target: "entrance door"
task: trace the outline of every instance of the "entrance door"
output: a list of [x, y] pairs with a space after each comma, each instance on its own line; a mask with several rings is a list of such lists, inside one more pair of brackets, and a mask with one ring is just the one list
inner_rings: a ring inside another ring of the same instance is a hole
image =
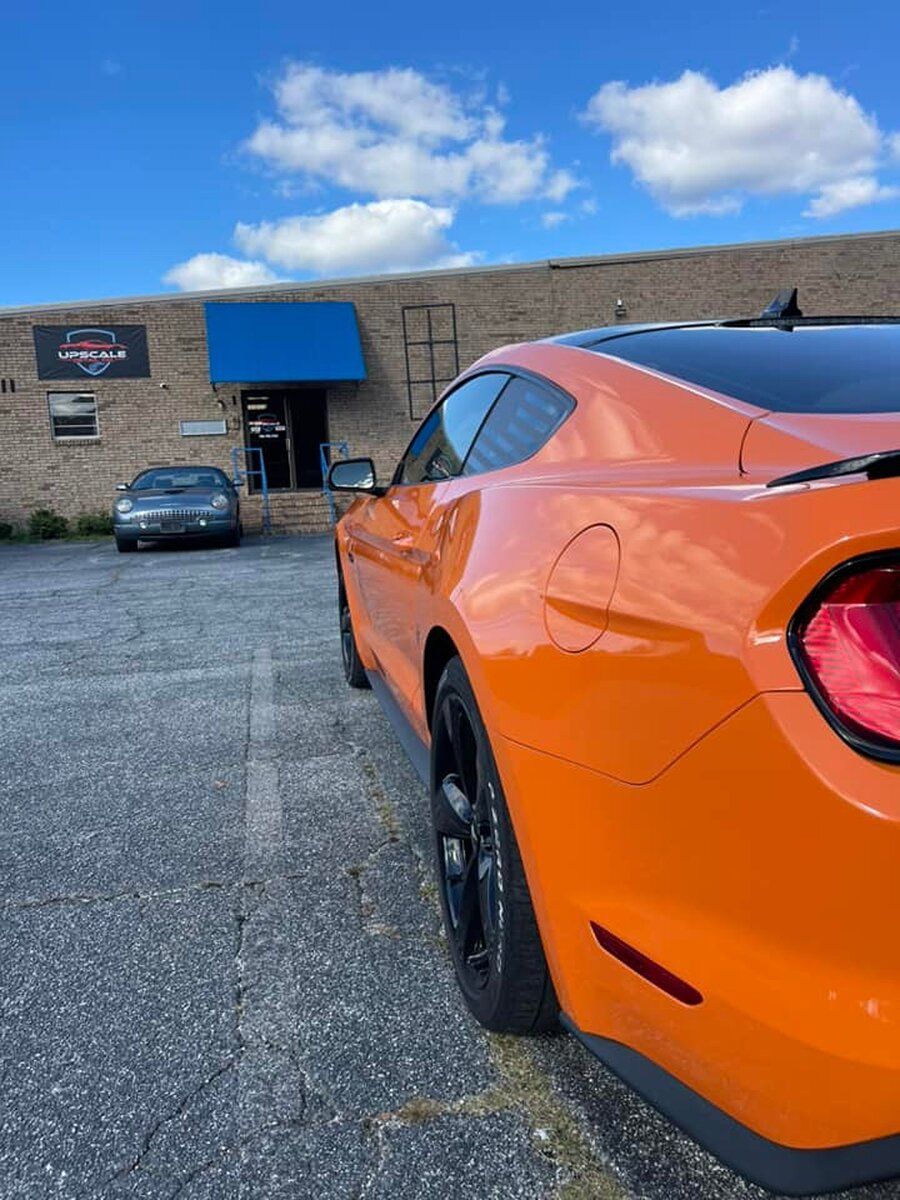
[[[242, 396], [246, 445], [261, 450], [265, 466], [269, 490], [288, 489], [292, 488], [292, 476], [287, 424], [286, 401], [284, 393], [254, 393], [244, 392]], [[249, 476], [250, 492], [260, 491], [259, 477]]]
[[322, 489], [323, 481], [320, 454], [320, 445], [328, 441], [326, 398], [326, 389], [296, 389], [288, 394], [288, 414], [294, 478], [294, 486], [299, 489], [309, 488]]
[[[326, 389], [296, 388], [289, 390], [242, 392], [245, 445], [261, 449], [266, 469], [269, 490], [322, 489], [323, 481], [319, 446], [328, 440]], [[250, 478], [250, 492], [259, 491], [259, 479]]]

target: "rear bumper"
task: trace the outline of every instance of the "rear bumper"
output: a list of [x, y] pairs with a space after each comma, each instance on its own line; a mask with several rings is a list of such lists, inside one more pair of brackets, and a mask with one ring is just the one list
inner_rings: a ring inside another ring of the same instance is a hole
[[900, 1175], [900, 1135], [840, 1146], [817, 1149], [797, 1149], [769, 1140], [737, 1121], [643, 1055], [621, 1043], [583, 1032], [563, 1013], [561, 1022], [591, 1053], [677, 1125], [739, 1173], [770, 1190], [789, 1195], [808, 1195], [834, 1191]]
[[[859, 1180], [900, 1173], [896, 1136], [900, 1131], [900, 895], [900, 769], [864, 759], [835, 736], [805, 692], [760, 695], [730, 717], [649, 784], [630, 785], [495, 735], [493, 740], [561, 1006], [579, 1030], [644, 1057], [731, 1122], [791, 1155], [824, 1152], [836, 1179]], [[593, 922], [701, 994], [701, 1002], [686, 1005], [608, 950], [594, 933]], [[714, 1135], [672, 1112], [702, 1141], [737, 1164], [741, 1155], [719, 1150]], [[741, 1170], [762, 1177], [741, 1159]]]

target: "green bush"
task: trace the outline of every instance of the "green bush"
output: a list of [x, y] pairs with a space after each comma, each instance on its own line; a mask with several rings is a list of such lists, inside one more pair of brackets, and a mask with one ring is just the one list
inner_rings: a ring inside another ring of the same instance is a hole
[[44, 540], [66, 537], [68, 531], [68, 522], [65, 518], [50, 509], [39, 509], [32, 512], [29, 518], [29, 532], [34, 537]]
[[81, 537], [90, 537], [111, 535], [113, 531], [112, 517], [103, 512], [81, 514], [75, 521], [75, 533]]
[[14, 532], [14, 528], [12, 524], [5, 522], [0, 522], [0, 540], [8, 540], [12, 538]]

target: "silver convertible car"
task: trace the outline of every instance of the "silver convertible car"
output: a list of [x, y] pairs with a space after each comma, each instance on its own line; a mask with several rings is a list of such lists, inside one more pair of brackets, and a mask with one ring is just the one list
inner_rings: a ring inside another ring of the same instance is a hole
[[141, 540], [201, 539], [230, 546], [239, 546], [242, 531], [239, 498], [236, 487], [224, 472], [216, 467], [196, 466], [153, 467], [138, 474], [130, 484], [119, 483], [116, 490], [122, 493], [114, 502], [112, 515], [117, 549], [123, 553], [135, 550]]

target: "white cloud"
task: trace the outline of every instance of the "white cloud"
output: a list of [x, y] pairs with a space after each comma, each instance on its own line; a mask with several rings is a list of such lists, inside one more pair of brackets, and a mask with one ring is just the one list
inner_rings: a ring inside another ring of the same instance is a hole
[[572, 190], [580, 186], [579, 182], [572, 172], [565, 169], [558, 169], [551, 174], [543, 193], [544, 197], [557, 203], [563, 201]]
[[567, 220], [568, 216], [565, 212], [559, 211], [547, 211], [542, 214], [540, 218], [541, 223], [544, 228], [550, 230], [556, 228]]
[[470, 136], [475, 128], [459, 97], [444, 85], [434, 83], [413, 69], [388, 68], [380, 71], [344, 73], [330, 71], [308, 64], [292, 62], [274, 86], [276, 102], [283, 117], [296, 127], [330, 124], [336, 120], [357, 118], [433, 145], [446, 137], [457, 140]]
[[[629, 166], [637, 179], [671, 214], [682, 216], [700, 213], [719, 214], [738, 211], [748, 195], [818, 194], [809, 207], [827, 207], [829, 191], [873, 173], [887, 145], [874, 117], [866, 113], [855, 98], [819, 74], [798, 75], [791, 67], [779, 66], [747, 75], [731, 85], [720, 89], [706, 74], [687, 70], [676, 81], [631, 87], [623, 82], [608, 82], [591, 97], [583, 117], [589, 125], [613, 135], [612, 160]], [[856, 187], [857, 203], [868, 203], [864, 189]]]
[[874, 176], [860, 176], [850, 178], [823, 186], [817, 196], [813, 198], [805, 212], [805, 216], [816, 218], [827, 218], [849, 209], [897, 198], [900, 194], [900, 187], [881, 185]]
[[450, 200], [471, 196], [489, 203], [513, 203], [546, 194], [558, 203], [577, 182], [568, 171], [554, 170], [543, 138], [507, 139], [503, 115], [482, 100], [471, 100], [409, 68], [350, 73], [333, 72], [306, 63], [292, 63], [273, 87], [278, 117], [260, 122], [245, 147], [278, 170], [300, 174], [304, 178], [383, 198], [405, 195], [432, 200]]
[[244, 287], [275, 282], [279, 277], [262, 262], [240, 260], [224, 254], [214, 253], [198, 253], [189, 259], [172, 267], [163, 278], [163, 282], [185, 291], [215, 290], [225, 288]]
[[299, 216], [255, 225], [241, 223], [235, 228], [234, 243], [246, 254], [261, 257], [282, 268], [307, 271], [317, 274], [339, 274], [407, 270], [421, 268], [471, 265], [478, 255], [460, 252], [448, 239], [447, 233], [454, 220], [454, 211], [447, 207], [434, 207], [420, 200], [407, 198], [382, 200], [364, 204], [352, 204], [321, 215]]

